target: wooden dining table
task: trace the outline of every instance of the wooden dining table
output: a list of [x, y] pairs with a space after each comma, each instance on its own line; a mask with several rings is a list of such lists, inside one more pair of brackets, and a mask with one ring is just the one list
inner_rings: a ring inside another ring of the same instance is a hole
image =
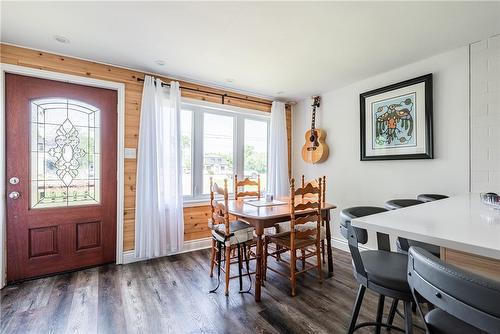
[[[278, 200], [285, 203], [281, 204], [261, 206], [257, 206], [253, 204], [249, 204], [248, 200], [230, 200], [228, 203], [228, 213], [245, 221], [252, 225], [255, 229], [257, 237], [256, 254], [256, 263], [255, 296], [255, 302], [261, 302], [263, 250], [263, 236], [265, 228], [273, 227], [277, 223], [290, 221], [291, 212], [288, 198], [279, 198]], [[336, 208], [334, 204], [324, 203], [322, 210], [322, 217], [326, 226], [327, 260], [329, 276], [333, 274], [333, 263], [331, 243], [330, 216], [331, 217], [330, 211]], [[295, 216], [299, 217], [310, 213], [314, 210], [310, 210], [295, 211]], [[301, 202], [296, 200], [295, 205]]]

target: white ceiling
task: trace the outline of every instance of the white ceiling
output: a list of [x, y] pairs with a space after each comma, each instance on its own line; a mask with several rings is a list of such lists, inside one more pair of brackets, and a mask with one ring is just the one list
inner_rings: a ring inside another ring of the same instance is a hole
[[[343, 86], [361, 79], [455, 48], [500, 32], [500, 2], [265, 2], [142, 2], [50, 2], [1, 2], [1, 40], [5, 42], [171, 76], [285, 99], [297, 99]], [[53, 35], [63, 35], [71, 41], [68, 45], [55, 42]], [[164, 60], [166, 64], [162, 67], [155, 64], [154, 60]]]

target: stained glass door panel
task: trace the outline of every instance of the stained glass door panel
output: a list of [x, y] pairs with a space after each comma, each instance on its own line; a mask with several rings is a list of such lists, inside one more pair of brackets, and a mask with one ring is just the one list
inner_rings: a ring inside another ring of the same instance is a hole
[[100, 109], [83, 102], [64, 98], [46, 98], [31, 101], [31, 195], [31, 208], [63, 207], [67, 206], [96, 204], [100, 202], [100, 151], [99, 147], [100, 141]]

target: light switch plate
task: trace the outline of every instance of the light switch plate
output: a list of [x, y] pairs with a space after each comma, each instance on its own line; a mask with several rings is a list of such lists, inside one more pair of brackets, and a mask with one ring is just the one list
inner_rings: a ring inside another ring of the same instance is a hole
[[125, 148], [124, 151], [124, 158], [127, 159], [136, 159], [136, 149], [134, 148]]

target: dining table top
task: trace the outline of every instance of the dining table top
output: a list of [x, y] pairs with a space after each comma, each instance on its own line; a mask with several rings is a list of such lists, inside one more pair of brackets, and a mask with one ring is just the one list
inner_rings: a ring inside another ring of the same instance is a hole
[[[291, 211], [288, 197], [284, 198], [278, 198], [278, 202], [285, 202], [281, 204], [268, 205], [263, 202], [264, 206], [257, 206], [248, 202], [250, 201], [241, 199], [237, 200], [229, 200], [228, 205], [228, 212], [233, 215], [238, 216], [262, 220], [279, 218], [281, 217], [290, 216]], [[335, 205], [324, 202], [322, 210], [327, 210], [336, 209]], [[314, 209], [309, 209], [307, 210], [301, 210], [300, 213], [314, 212]], [[296, 200], [295, 204], [301, 203], [302, 201], [307, 202], [307, 198], [303, 200]]]
[[481, 202], [479, 193], [469, 193], [444, 199], [358, 218], [352, 220], [352, 225], [366, 229], [428, 243], [464, 252], [496, 259], [500, 259], [500, 211]]

